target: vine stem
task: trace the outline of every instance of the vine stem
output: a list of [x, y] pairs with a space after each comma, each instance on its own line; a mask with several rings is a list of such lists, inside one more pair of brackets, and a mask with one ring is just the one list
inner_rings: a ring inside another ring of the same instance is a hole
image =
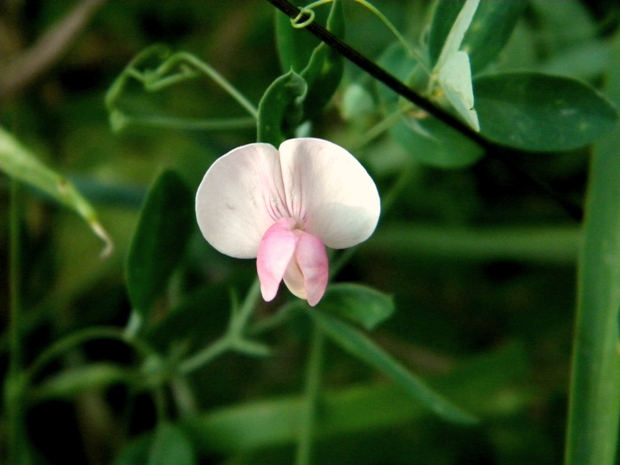
[[309, 358], [306, 376], [305, 396], [300, 417], [300, 425], [296, 458], [295, 465], [310, 465], [312, 461], [312, 448], [314, 436], [314, 429], [319, 401], [324, 352], [325, 339], [322, 329], [313, 321], [313, 331]]

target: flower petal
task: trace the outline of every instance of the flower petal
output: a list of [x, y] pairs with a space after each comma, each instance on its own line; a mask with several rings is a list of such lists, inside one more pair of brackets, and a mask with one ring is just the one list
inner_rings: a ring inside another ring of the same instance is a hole
[[288, 218], [283, 218], [268, 228], [263, 237], [258, 248], [257, 263], [257, 269], [259, 278], [261, 285], [261, 292], [265, 301], [271, 301], [275, 297], [286, 270], [293, 257], [298, 239], [292, 230], [295, 225], [295, 220]]
[[[309, 305], [314, 306], [318, 303], [324, 294], [328, 283], [328, 260], [324, 244], [319, 237], [306, 233], [301, 233], [298, 237], [295, 253], [295, 259], [291, 261], [284, 276], [285, 283], [291, 292], [299, 297], [307, 299]], [[303, 292], [299, 292], [299, 280], [297, 275], [290, 273], [292, 265], [301, 272], [303, 283]]]
[[357, 159], [342, 147], [325, 140], [313, 138], [289, 139], [282, 143], [279, 149], [282, 169], [282, 174], [288, 210], [301, 223], [301, 227], [307, 232], [320, 238], [328, 246], [335, 249], [350, 247], [367, 239], [375, 229], [380, 214], [380, 201], [377, 189], [372, 179]]
[[267, 228], [286, 214], [279, 156], [278, 152], [273, 146], [263, 143], [255, 143], [236, 148], [214, 162], [205, 175], [198, 189], [196, 197], [196, 215], [201, 232], [209, 243], [221, 253], [238, 258], [252, 258], [256, 257], [259, 244]]

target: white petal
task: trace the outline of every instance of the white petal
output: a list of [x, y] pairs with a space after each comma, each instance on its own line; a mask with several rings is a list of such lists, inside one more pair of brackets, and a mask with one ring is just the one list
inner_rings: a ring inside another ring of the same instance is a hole
[[278, 151], [271, 145], [263, 143], [254, 143], [234, 149], [214, 162], [205, 175], [198, 189], [196, 197], [196, 215], [201, 232], [209, 243], [221, 253], [238, 258], [252, 258], [256, 257], [259, 244], [266, 230], [285, 213], [284, 195]]
[[325, 245], [335, 249], [350, 247], [367, 239], [375, 229], [380, 213], [380, 201], [377, 189], [372, 179], [354, 156], [340, 146], [325, 140], [312, 138], [290, 139], [282, 143], [279, 149], [282, 169], [282, 177], [286, 194], [288, 209], [294, 218], [298, 220], [305, 231], [322, 239]]

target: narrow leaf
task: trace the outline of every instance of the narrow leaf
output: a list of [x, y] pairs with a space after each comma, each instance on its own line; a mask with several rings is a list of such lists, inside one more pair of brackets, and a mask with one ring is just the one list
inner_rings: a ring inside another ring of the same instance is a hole
[[164, 171], [157, 179], [150, 190], [143, 208], [136, 231], [133, 238], [126, 266], [127, 285], [132, 306], [144, 319], [147, 315], [154, 301], [162, 294], [171, 275], [182, 256], [194, 223], [193, 208], [193, 195], [179, 176], [172, 171]]
[[456, 52], [447, 59], [444, 65], [439, 71], [438, 77], [440, 85], [449, 101], [463, 119], [476, 131], [480, 131], [480, 126], [476, 110], [474, 108], [474, 98], [472, 86], [470, 63], [468, 54], [462, 51]]
[[485, 75], [474, 79], [475, 106], [480, 120], [482, 134], [499, 143], [530, 151], [557, 151], [574, 149], [591, 143], [610, 131], [616, 126], [618, 117], [616, 109], [602, 94], [587, 84], [570, 78], [531, 72], [518, 72]]
[[493, 61], [509, 40], [516, 25], [521, 15], [528, 3], [526, 0], [511, 0], [507, 1], [499, 0], [491, 1], [485, 0], [480, 3], [461, 45], [461, 49], [468, 52], [471, 64], [471, 71], [474, 75], [488, 64]]
[[439, 60], [440, 56], [448, 44], [452, 51], [463, 50], [469, 54], [473, 74], [481, 70], [496, 57], [506, 44], [512, 33], [520, 16], [527, 4], [526, 0], [494, 1], [482, 1], [477, 7], [473, 16], [465, 28], [466, 33], [463, 29], [464, 21], [457, 27], [464, 35], [454, 35], [454, 39], [459, 39], [458, 44], [456, 40], [448, 41], [452, 29], [456, 26], [458, 16], [465, 8], [466, 2], [453, 0], [439, 0], [435, 7], [429, 35], [429, 56], [433, 67]]
[[362, 285], [346, 283], [331, 285], [322, 299], [317, 308], [328, 313], [334, 314], [340, 317], [348, 319], [368, 330], [374, 329], [377, 325], [391, 316], [395, 309], [393, 301], [391, 297], [380, 292]]
[[192, 465], [196, 463], [196, 459], [192, 444], [179, 427], [169, 423], [162, 423], [158, 425], [151, 447], [148, 459], [148, 465]]
[[77, 190], [72, 183], [62, 176], [42, 163], [34, 154], [7, 131], [0, 127], [0, 171], [43, 192], [61, 204], [77, 212], [88, 224], [94, 233], [105, 242], [105, 246], [101, 256], [109, 256], [113, 249], [113, 243], [107, 232], [100, 223], [92, 206]]
[[[303, 397], [298, 396], [273, 398], [219, 408], [194, 417], [185, 417], [180, 425], [198, 449], [206, 454], [219, 453], [231, 454], [293, 443], [297, 438], [297, 428], [303, 405]], [[316, 426], [317, 439], [331, 439], [358, 433], [372, 432], [421, 420], [429, 413], [422, 406], [411, 401], [409, 394], [396, 384], [378, 384], [374, 383], [349, 387], [335, 391], [327, 391], [322, 399]], [[522, 348], [515, 346], [507, 346], [464, 363], [448, 374], [432, 380], [432, 385], [451, 397], [456, 398], [478, 415], [493, 416], [509, 415], [520, 411], [530, 399], [511, 386], [527, 373], [527, 356]], [[506, 402], [507, 395], [512, 402]]]
[[[282, 72], [286, 73], [292, 70], [299, 73], [306, 67], [312, 54], [321, 41], [312, 34], [302, 30], [294, 28], [291, 24], [291, 19], [286, 15], [277, 9], [274, 9], [276, 20], [276, 35], [278, 52], [281, 64]], [[326, 17], [325, 9], [317, 8], [315, 20], [323, 24]], [[294, 0], [290, 3], [300, 7], [308, 4], [303, 0]]]
[[306, 96], [307, 88], [306, 81], [298, 74], [292, 70], [277, 78], [266, 91], [259, 104], [257, 128], [257, 141], [269, 143], [277, 147], [285, 140], [294, 136], [294, 130], [301, 121], [303, 111], [302, 104]]
[[435, 5], [429, 35], [429, 56], [432, 67], [437, 63], [444, 47], [449, 34], [466, 0], [457, 1], [453, 0], [438, 0]]
[[131, 379], [131, 372], [126, 368], [116, 365], [108, 363], [93, 363], [91, 364], [61, 372], [34, 389], [31, 395], [33, 399], [39, 399], [60, 398], [69, 399], [78, 394], [86, 390], [106, 387], [121, 382], [126, 382]]
[[[315, 120], [321, 115], [325, 106], [330, 100], [339, 86], [344, 70], [344, 58], [336, 51], [322, 42], [315, 49], [306, 67], [301, 73], [308, 85], [308, 95], [304, 102], [304, 119]], [[344, 14], [342, 0], [335, 0], [332, 5], [327, 23], [327, 29], [338, 37], [344, 37]]]
[[464, 36], [471, 23], [471, 22], [481, 0], [466, 0], [461, 10], [455, 20], [446, 39], [439, 57], [435, 66], [436, 69], [440, 69], [444, 67], [448, 60], [461, 49], [461, 44]]
[[388, 375], [393, 381], [404, 389], [414, 399], [419, 402], [426, 408], [445, 419], [457, 423], [472, 424], [477, 422], [476, 418], [453, 405], [439, 394], [435, 392], [382, 349], [369, 339], [364, 334], [345, 323], [317, 309], [313, 309], [308, 312], [332, 340], [342, 347], [347, 352]]

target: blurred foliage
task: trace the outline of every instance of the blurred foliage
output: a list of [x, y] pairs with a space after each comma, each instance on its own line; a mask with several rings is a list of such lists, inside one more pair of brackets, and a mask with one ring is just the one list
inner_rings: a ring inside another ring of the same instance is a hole
[[[248, 331], [234, 339], [221, 337], [243, 319], [256, 264], [223, 256], [205, 242], [187, 211], [187, 188], [194, 192], [211, 162], [234, 147], [256, 141], [256, 126], [204, 130], [132, 123], [113, 134], [104, 100], [108, 89], [138, 53], [158, 42], [193, 55], [213, 68], [256, 107], [296, 54], [279, 56], [274, 7], [264, 0], [189, 0], [181, 2], [103, 0], [61, 54], [17, 90], [1, 93], [16, 60], [79, 4], [76, 0], [5, 0], [0, 3], [0, 125], [50, 168], [66, 177], [92, 206], [116, 246], [111, 258], [100, 259], [101, 243], [78, 215], [49, 200], [35, 184], [20, 189], [21, 313], [22, 362], [31, 387], [15, 394], [5, 382], [4, 399], [22, 398], [24, 431], [34, 463], [160, 463], [291, 464], [313, 322], [322, 318], [329, 329], [316, 429], [315, 463], [458, 465], [468, 463], [503, 465], [560, 463], [563, 455], [575, 302], [575, 272], [582, 232], [557, 202], [523, 176], [433, 119], [420, 119], [416, 109], [351, 64], [324, 76], [293, 67], [308, 83], [313, 100], [304, 103], [312, 135], [337, 142], [356, 155], [375, 179], [384, 200], [391, 197], [375, 235], [351, 257], [337, 251], [331, 258], [344, 264], [332, 281], [357, 283], [340, 285], [311, 319], [282, 288], [275, 303], [257, 303]], [[589, 110], [604, 117], [593, 129], [613, 128], [615, 111], [598, 91], [620, 63], [611, 59], [611, 41], [618, 36], [620, 6], [612, 0], [593, 2], [528, 0], [504, 48], [483, 54], [474, 63], [474, 93], [477, 73], [489, 85], [491, 73], [563, 76], [548, 85], [577, 77], [578, 92], [595, 92], [604, 103]], [[204, 121], [247, 118], [247, 111], [215, 82], [202, 75], [151, 93], [135, 80], [128, 80], [116, 104], [129, 115]], [[592, 137], [577, 144], [516, 147], [546, 153], [513, 151], [512, 162], [572, 203], [583, 203], [587, 179]], [[406, 55], [387, 26], [357, 2], [342, 1], [346, 41], [414, 86], [427, 84], [413, 71], [419, 60]], [[384, 373], [358, 361], [354, 350], [342, 351], [338, 338], [371, 345], [426, 387], [480, 420], [474, 427], [449, 423], [419, 405]], [[5, 379], [10, 371], [10, 178], [0, 172], [0, 309], [3, 323], [0, 341], [0, 368]], [[425, 46], [432, 13], [431, 2], [410, 0], [376, 0], [374, 4], [413, 46]], [[225, 341], [209, 366], [171, 377], [174, 364], [215, 341]], [[14, 413], [5, 401], [0, 424], [0, 461], [7, 457]], [[140, 330], [145, 347], [137, 347], [124, 330], [136, 308], [149, 319]], [[326, 66], [340, 59], [302, 38], [303, 54]], [[161, 233], [159, 244], [139, 240], [148, 221]], [[377, 329], [369, 334], [335, 317], [341, 316]], [[295, 131], [290, 126], [264, 136], [274, 141]], [[172, 212], [181, 225], [162, 223], [162, 212]], [[361, 283], [369, 298], [346, 294]], [[146, 197], [150, 193], [175, 192], [172, 199]], [[146, 283], [139, 266], [146, 266], [155, 277]], [[326, 21], [328, 7], [318, 8], [317, 21]], [[128, 256], [133, 283], [125, 283]], [[485, 49], [474, 33], [464, 38]], [[329, 81], [323, 94], [312, 83]], [[334, 95], [322, 113], [314, 106], [327, 100]], [[274, 116], [263, 110], [258, 122]]]

